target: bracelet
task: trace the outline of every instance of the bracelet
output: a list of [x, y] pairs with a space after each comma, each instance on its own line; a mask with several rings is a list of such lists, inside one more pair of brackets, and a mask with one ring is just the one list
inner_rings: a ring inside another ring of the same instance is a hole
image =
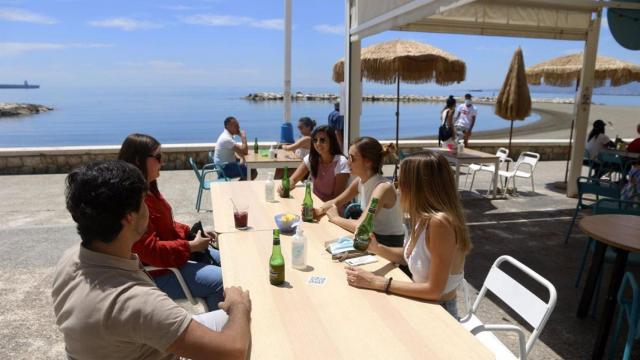
[[388, 280], [384, 290], [385, 294], [389, 294], [389, 291], [391, 283], [393, 279], [391, 276]]

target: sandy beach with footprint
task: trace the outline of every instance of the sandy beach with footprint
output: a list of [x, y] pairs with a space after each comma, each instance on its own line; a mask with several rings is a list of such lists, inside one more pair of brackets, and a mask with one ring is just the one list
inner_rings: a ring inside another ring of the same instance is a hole
[[[529, 123], [522, 124], [518, 127], [514, 127], [513, 139], [568, 139], [570, 130], [571, 120], [573, 116], [573, 104], [540, 103], [533, 103], [532, 112], [540, 116], [539, 120]], [[606, 134], [613, 138], [618, 135], [625, 139], [633, 139], [639, 136], [635, 130], [640, 121], [640, 106], [594, 105], [590, 109], [589, 131], [594, 120], [601, 119], [612, 122], [613, 126], [607, 126]], [[505, 128], [496, 130], [474, 132], [471, 139], [508, 139], [509, 131], [509, 122], [505, 119]], [[421, 136], [413, 139], [435, 139], [435, 136]], [[482, 113], [480, 113], [477, 121], [482, 122]]]

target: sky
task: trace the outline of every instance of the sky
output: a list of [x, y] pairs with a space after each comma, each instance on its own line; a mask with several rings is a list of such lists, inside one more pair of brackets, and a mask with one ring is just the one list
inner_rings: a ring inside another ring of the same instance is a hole
[[[54, 0], [0, 0], [0, 83], [20, 83], [25, 80], [45, 86], [207, 86], [252, 88], [256, 91], [282, 88], [283, 80], [284, 0]], [[462, 35], [432, 34], [389, 31], [363, 40], [363, 46], [391, 39], [412, 39], [428, 43], [456, 55], [467, 63], [467, 80], [458, 86], [462, 88], [494, 89], [500, 87], [514, 51], [518, 46], [522, 46], [527, 66], [558, 56], [582, 51], [584, 42]], [[344, 53], [344, 0], [293, 0], [292, 67], [292, 89], [337, 87], [331, 79], [331, 68]], [[616, 43], [603, 20], [598, 53], [640, 64], [640, 52], [628, 51]], [[432, 89], [438, 85], [420, 85]], [[409, 85], [409, 91], [421, 88]]]

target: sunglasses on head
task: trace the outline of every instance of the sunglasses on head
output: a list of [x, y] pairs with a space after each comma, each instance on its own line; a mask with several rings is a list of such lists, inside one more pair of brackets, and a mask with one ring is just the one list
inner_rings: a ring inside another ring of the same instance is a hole
[[318, 143], [323, 144], [325, 144], [327, 140], [327, 138], [321, 137], [317, 138], [314, 138], [313, 141], [314, 144]]
[[148, 157], [152, 157], [156, 159], [158, 162], [162, 162], [162, 153], [156, 153], [158, 154], [153, 154], [148, 156]]

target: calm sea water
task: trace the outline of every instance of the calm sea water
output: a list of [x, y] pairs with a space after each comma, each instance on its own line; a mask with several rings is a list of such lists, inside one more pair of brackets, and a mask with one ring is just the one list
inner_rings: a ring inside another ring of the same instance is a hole
[[[0, 90], [0, 102], [21, 102], [36, 103], [54, 107], [55, 111], [26, 117], [0, 119], [0, 147], [62, 146], [75, 145], [119, 145], [128, 134], [135, 132], [151, 134], [163, 143], [189, 143], [214, 142], [222, 128], [222, 121], [227, 116], [232, 115], [238, 118], [251, 139], [257, 136], [261, 140], [277, 140], [283, 116], [283, 102], [251, 102], [241, 98], [252, 91], [273, 90], [277, 89], [162, 88], [54, 88], [45, 86], [36, 90]], [[442, 104], [420, 103], [403, 103], [400, 109], [400, 137], [406, 138], [437, 133]], [[389, 139], [395, 136], [395, 102], [363, 103], [361, 134]], [[292, 120], [308, 115], [321, 124], [325, 123], [332, 106], [329, 102], [305, 102], [292, 103]], [[479, 112], [476, 130], [487, 130], [508, 127], [510, 123], [493, 114], [493, 107], [489, 105], [478, 105]], [[621, 105], [640, 105], [640, 96], [595, 96], [594, 101], [602, 103]], [[465, 92], [445, 90], [420, 91], [419, 95], [442, 95], [465, 93]], [[570, 94], [546, 94], [533, 94], [534, 97], [569, 98]], [[294, 89], [309, 92], [336, 92], [336, 89]], [[534, 114], [523, 122], [515, 122], [517, 126], [536, 120], [540, 117]], [[493, 95], [490, 91], [481, 95]]]

